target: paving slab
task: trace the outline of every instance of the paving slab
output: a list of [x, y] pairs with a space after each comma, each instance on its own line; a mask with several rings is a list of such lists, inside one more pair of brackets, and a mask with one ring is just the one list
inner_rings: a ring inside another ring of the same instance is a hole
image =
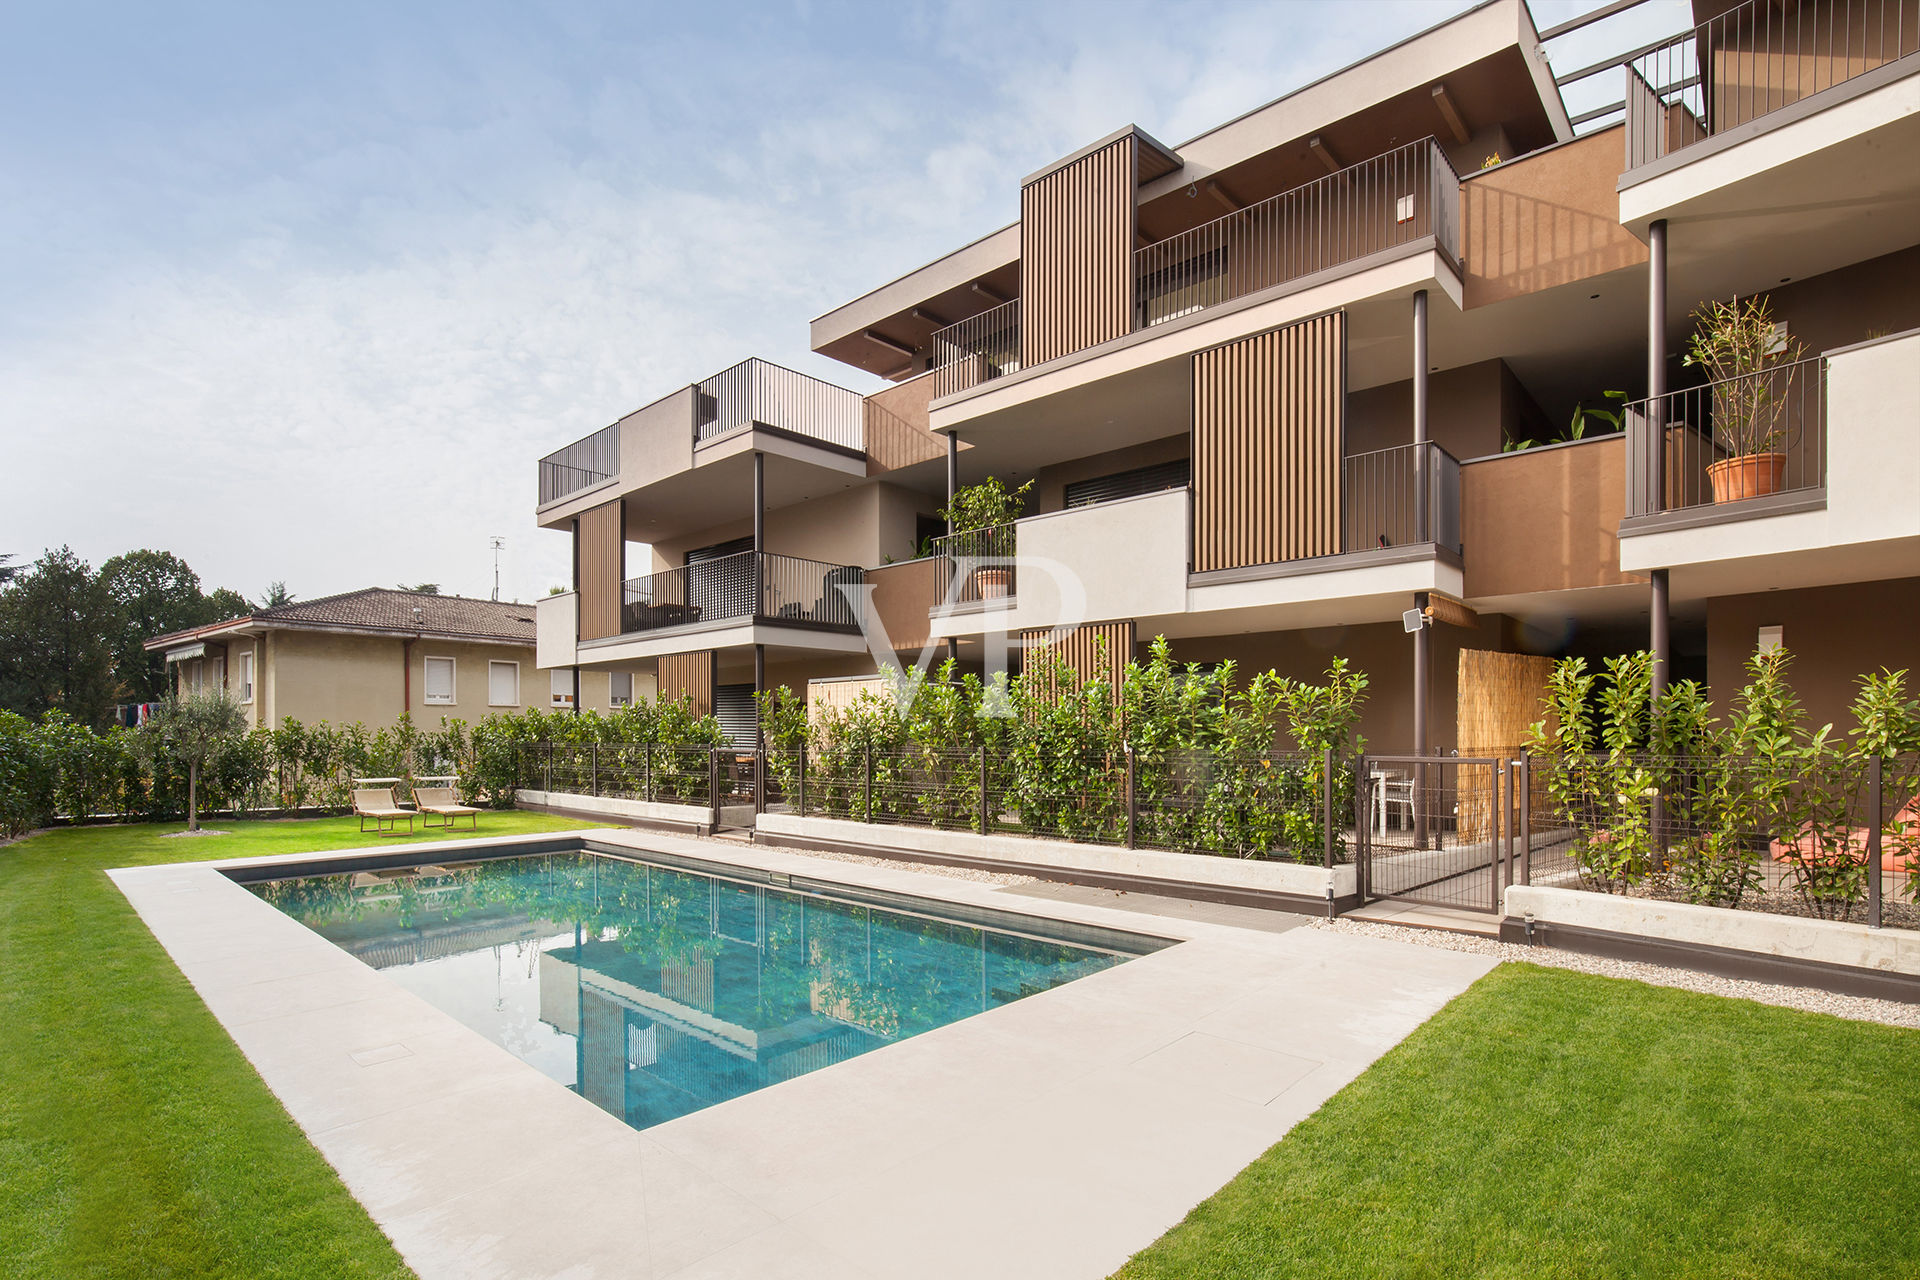
[[[424, 1280], [446, 1277], [1006, 1277], [1102, 1277], [1162, 1232], [1491, 966], [1493, 959], [1296, 926], [1298, 917], [1064, 886], [1002, 888], [894, 867], [818, 859], [800, 853], [623, 830], [584, 833], [632, 857], [653, 854], [1158, 937], [1171, 945], [1096, 974], [638, 1133], [265, 903], [221, 872], [235, 866], [368, 862], [405, 847], [122, 870], [109, 873], [265, 1081]], [[443, 863], [519, 842], [485, 838], [436, 844], [422, 855]]]

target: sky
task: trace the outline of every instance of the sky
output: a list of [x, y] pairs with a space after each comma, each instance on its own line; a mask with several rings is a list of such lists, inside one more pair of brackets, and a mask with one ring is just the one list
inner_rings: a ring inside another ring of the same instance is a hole
[[[141, 4], [0, 0], [0, 550], [24, 561], [63, 543], [94, 564], [138, 546], [175, 551], [214, 585], [258, 597], [277, 579], [303, 600], [369, 585], [433, 581], [456, 593], [486, 597], [494, 584], [490, 536], [502, 536], [501, 598], [531, 600], [567, 578], [567, 537], [533, 525], [537, 458], [664, 394], [755, 354], [866, 392], [878, 381], [806, 350], [809, 319], [1016, 218], [1019, 177], [1131, 121], [1172, 146], [1461, 11], [1466, 0], [828, 4], [489, 3]], [[1690, 25], [1684, 0], [1655, 0], [1548, 48], [1556, 70], [1567, 71]], [[1540, 27], [1597, 7], [1599, 0], [1533, 0]], [[1619, 95], [1609, 76], [1567, 92], [1572, 111]]]

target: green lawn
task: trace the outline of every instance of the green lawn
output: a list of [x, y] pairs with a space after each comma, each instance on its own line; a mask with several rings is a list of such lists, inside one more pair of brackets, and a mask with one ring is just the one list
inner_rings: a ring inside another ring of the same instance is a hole
[[1216, 1277], [1876, 1277], [1920, 1275], [1920, 1200], [1911, 1165], [1920, 1144], [1920, 1033], [1551, 969], [1507, 965], [1484, 978], [1117, 1274], [1127, 1280]]
[[[60, 830], [0, 849], [0, 1276], [298, 1277], [411, 1275], [399, 1256], [278, 1104], [108, 878], [105, 868], [391, 843], [396, 837], [362, 836], [349, 818], [274, 822], [216, 822], [229, 836], [161, 840], [176, 824]], [[481, 835], [520, 833], [584, 825], [531, 813], [485, 813]], [[428, 845], [445, 837], [420, 834], [410, 842]]]

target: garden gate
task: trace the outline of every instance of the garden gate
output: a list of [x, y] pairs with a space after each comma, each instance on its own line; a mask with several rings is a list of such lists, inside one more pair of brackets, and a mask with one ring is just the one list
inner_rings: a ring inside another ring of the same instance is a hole
[[1500, 914], [1504, 889], [1513, 882], [1515, 847], [1527, 844], [1525, 763], [1489, 757], [1364, 756], [1358, 761], [1355, 811], [1358, 887], [1363, 899], [1393, 898]]

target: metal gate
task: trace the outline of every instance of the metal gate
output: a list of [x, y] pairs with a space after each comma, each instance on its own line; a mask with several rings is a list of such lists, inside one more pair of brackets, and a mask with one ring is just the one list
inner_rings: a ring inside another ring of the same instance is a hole
[[1526, 782], [1523, 762], [1481, 757], [1364, 756], [1359, 760], [1355, 818], [1359, 892], [1364, 899], [1394, 898], [1500, 914], [1504, 889], [1513, 882], [1515, 844], [1526, 847]]

